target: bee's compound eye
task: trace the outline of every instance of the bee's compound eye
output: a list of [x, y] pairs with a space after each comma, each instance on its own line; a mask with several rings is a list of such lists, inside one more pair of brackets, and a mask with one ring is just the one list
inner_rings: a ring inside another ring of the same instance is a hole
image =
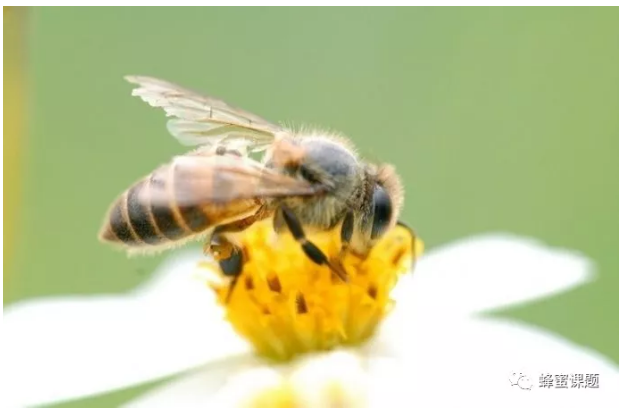
[[377, 238], [383, 234], [391, 220], [393, 211], [393, 208], [391, 198], [381, 185], [376, 185], [374, 189], [372, 201], [373, 207], [373, 222], [371, 234], [371, 238], [373, 239]]

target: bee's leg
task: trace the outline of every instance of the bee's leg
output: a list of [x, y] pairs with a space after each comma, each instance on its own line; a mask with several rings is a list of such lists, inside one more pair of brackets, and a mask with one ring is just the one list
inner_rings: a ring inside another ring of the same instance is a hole
[[239, 276], [243, 270], [244, 258], [243, 250], [231, 242], [222, 234], [216, 228], [211, 235], [210, 239], [204, 250], [207, 254], [211, 254], [219, 264], [223, 274], [231, 278], [229, 286], [224, 303], [228, 303], [238, 280]]
[[417, 237], [415, 231], [408, 225], [401, 221], [398, 221], [396, 225], [400, 226], [408, 231], [410, 235], [411, 239], [411, 256], [412, 260], [411, 269], [411, 273], [414, 273], [415, 269], [416, 261], [416, 243]]
[[343, 281], [348, 281], [348, 277], [344, 269], [338, 264], [330, 262], [326, 255], [313, 243], [306, 238], [304, 231], [296, 215], [285, 205], [281, 205], [280, 207], [283, 218], [295, 240], [299, 242], [304, 252], [311, 260], [317, 264], [325, 264]]
[[203, 248], [204, 253], [213, 257], [218, 262], [222, 260], [226, 259], [230, 257], [234, 250], [234, 244], [228, 240], [225, 236], [220, 233], [215, 229], [211, 235], [208, 241]]
[[332, 259], [332, 262], [339, 268], [344, 270], [343, 262], [349, 250], [350, 243], [353, 235], [354, 227], [354, 215], [353, 211], [349, 211], [345, 216], [342, 224], [341, 231], [341, 249], [336, 258]]
[[[243, 231], [256, 222], [270, 215], [270, 211], [265, 206], [261, 206], [254, 214], [231, 223], [223, 224], [216, 227], [211, 234], [209, 242], [204, 248], [205, 253], [213, 256], [218, 261], [227, 260], [238, 248], [223, 235], [226, 233], [235, 233]], [[235, 274], [226, 273], [233, 276]]]
[[230, 241], [225, 235], [220, 232], [214, 231], [208, 243], [204, 249], [205, 253], [212, 255], [214, 258], [220, 265], [225, 275], [230, 276], [238, 276], [241, 272], [241, 264], [236, 263], [236, 257], [242, 257], [237, 253], [241, 251], [240, 248]]
[[257, 221], [266, 216], [267, 211], [262, 207], [253, 215], [231, 223], [221, 225], [215, 228], [211, 235], [210, 239], [204, 250], [207, 254], [211, 254], [218, 262], [224, 275], [232, 277], [225, 301], [228, 302], [239, 277], [243, 269], [244, 259], [244, 253], [242, 249], [230, 241], [224, 234], [230, 232], [239, 232], [245, 230]]
[[349, 246], [353, 235], [354, 227], [354, 215], [353, 211], [350, 211], [345, 215], [341, 229], [341, 250], [338, 259], [341, 263], [343, 261], [349, 249]]

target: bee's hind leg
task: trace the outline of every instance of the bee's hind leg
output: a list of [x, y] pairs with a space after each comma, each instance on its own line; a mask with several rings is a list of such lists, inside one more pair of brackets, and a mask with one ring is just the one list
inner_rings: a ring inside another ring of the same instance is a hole
[[346, 282], [348, 281], [348, 276], [346, 272], [338, 262], [331, 262], [326, 255], [313, 243], [306, 238], [304, 231], [296, 215], [285, 205], [280, 206], [282, 216], [290, 231], [295, 240], [300, 243], [304, 252], [311, 260], [317, 264], [325, 264], [342, 280]]
[[230, 285], [224, 302], [228, 303], [239, 277], [242, 273], [245, 257], [243, 250], [238, 246], [231, 242], [225, 235], [226, 233], [243, 231], [259, 220], [266, 216], [266, 210], [262, 206], [256, 213], [250, 216], [234, 222], [220, 225], [214, 229], [207, 244], [204, 249], [206, 253], [212, 255], [219, 264], [224, 275], [231, 277]]
[[224, 274], [228, 276], [236, 276], [240, 274], [243, 265], [236, 261], [239, 258], [243, 259], [240, 248], [229, 240], [224, 234], [214, 231], [212, 234], [210, 239], [204, 249], [205, 253], [212, 255], [214, 258], [220, 265]]
[[231, 242], [222, 234], [216, 229], [212, 233], [209, 241], [204, 249], [205, 253], [212, 255], [218, 263], [224, 275], [230, 277], [230, 283], [224, 303], [228, 303], [243, 269], [244, 259], [244, 254], [242, 249]]

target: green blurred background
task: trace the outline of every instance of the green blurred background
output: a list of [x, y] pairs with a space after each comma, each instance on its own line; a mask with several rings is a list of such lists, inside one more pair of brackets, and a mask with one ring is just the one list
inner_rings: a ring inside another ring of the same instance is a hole
[[[497, 230], [537, 237], [550, 244], [580, 250], [598, 262], [599, 280], [564, 295], [501, 312], [558, 332], [576, 342], [592, 347], [618, 361], [618, 7], [465, 8], [29, 8], [24, 20], [24, 67], [10, 78], [5, 64], [5, 85], [20, 76], [28, 102], [23, 119], [27, 134], [3, 138], [18, 143], [20, 159], [14, 172], [5, 173], [5, 184], [19, 184], [13, 209], [5, 212], [5, 222], [13, 223], [13, 235], [4, 234], [5, 247], [12, 246], [10, 262], [4, 266], [4, 303], [42, 295], [118, 292], [132, 288], [148, 276], [162, 258], [129, 259], [97, 242], [96, 235], [112, 198], [134, 181], [184, 149], [167, 133], [163, 113], [130, 96], [131, 86], [122, 79], [127, 73], [161, 77], [216, 96], [273, 120], [327, 127], [347, 133], [366, 157], [397, 164], [408, 192], [403, 218], [416, 227], [429, 249], [468, 235]], [[85, 406], [114, 406], [138, 392], [139, 388], [67, 404]], [[5, 28], [5, 61], [8, 41]]]

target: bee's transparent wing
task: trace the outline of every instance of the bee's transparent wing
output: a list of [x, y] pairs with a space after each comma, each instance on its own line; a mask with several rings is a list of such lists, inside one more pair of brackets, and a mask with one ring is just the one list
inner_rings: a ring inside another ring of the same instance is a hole
[[270, 145], [278, 133], [284, 131], [281, 127], [247, 111], [234, 107], [219, 99], [207, 96], [163, 80], [145, 76], [126, 76], [126, 80], [139, 86], [132, 90], [132, 95], [140, 98], [151, 106], [162, 108], [168, 117], [172, 117], [167, 124], [168, 131], [184, 145], [193, 146], [209, 144], [225, 144], [230, 145], [235, 142], [246, 143], [249, 151], [261, 151]]
[[258, 198], [314, 195], [322, 190], [317, 186], [305, 181], [293, 178], [268, 168], [250, 158], [231, 155], [210, 155], [192, 154], [176, 157], [171, 164], [167, 164], [153, 172], [150, 181], [151, 192], [147, 193], [153, 205], [166, 205], [173, 203], [179, 206], [194, 206], [210, 204], [226, 204], [236, 201]]

